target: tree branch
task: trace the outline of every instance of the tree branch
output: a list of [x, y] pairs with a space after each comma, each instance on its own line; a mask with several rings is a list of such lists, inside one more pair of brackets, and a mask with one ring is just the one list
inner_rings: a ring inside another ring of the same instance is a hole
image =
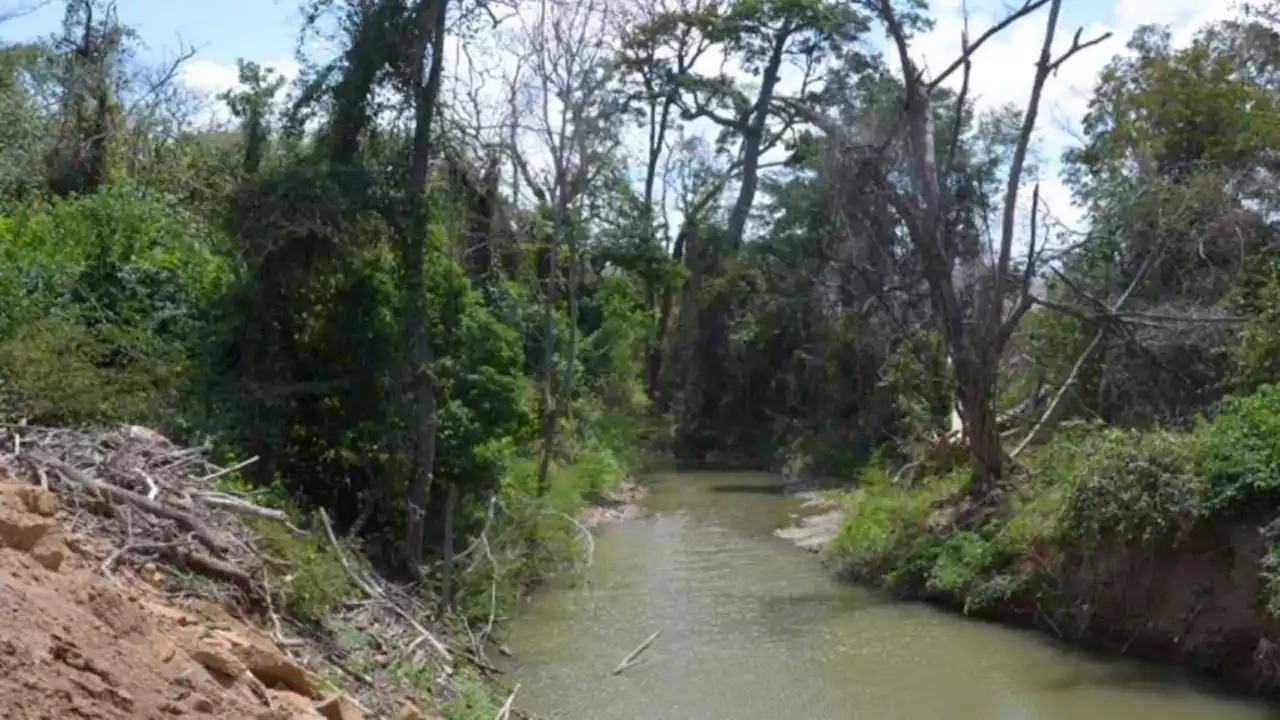
[[[962, 55], [954, 61], [937, 76], [926, 84], [927, 89], [931, 91], [941, 85], [951, 75], [970, 61], [972, 56], [983, 44], [1002, 31], [1019, 20], [1031, 14], [1055, 0], [1027, 0], [1024, 4], [983, 33], [966, 49], [962, 51]], [[887, 5], [888, 0], [883, 0], [883, 4]], [[916, 77], [917, 83], [922, 78]]]

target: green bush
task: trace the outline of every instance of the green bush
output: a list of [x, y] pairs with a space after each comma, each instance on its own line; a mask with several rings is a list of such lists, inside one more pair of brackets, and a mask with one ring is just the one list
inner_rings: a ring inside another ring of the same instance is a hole
[[[297, 535], [289, 528], [274, 520], [250, 517], [245, 520], [253, 534], [258, 547], [269, 560], [266, 565], [274, 586], [284, 589], [286, 609], [296, 617], [316, 623], [326, 622], [340, 604], [355, 597], [358, 591], [336, 553], [319, 532]], [[258, 505], [283, 511], [297, 526], [304, 517], [281, 483], [277, 482], [265, 486], [249, 484], [238, 472], [219, 478], [215, 486], [218, 491], [244, 498]], [[358, 556], [359, 549], [346, 541], [341, 541], [350, 557]], [[312, 518], [311, 527], [319, 529], [322, 525], [319, 518]]]
[[939, 502], [958, 493], [968, 480], [964, 470], [939, 477], [928, 477], [914, 485], [894, 481], [893, 475], [882, 461], [873, 461], [860, 473], [858, 489], [848, 494], [844, 502], [845, 520], [827, 550], [839, 563], [852, 568], [866, 570], [892, 570], [900, 567], [920, 550], [916, 545], [927, 533], [927, 520]]
[[1080, 448], [1077, 464], [1066, 479], [1059, 528], [1065, 538], [1086, 543], [1102, 538], [1151, 539], [1165, 538], [1193, 521], [1200, 513], [1204, 485], [1199, 466], [1202, 453], [1200, 435], [1157, 430], [1144, 432], [1108, 429], [1087, 439]]
[[115, 188], [91, 196], [14, 207], [0, 218], [0, 366], [6, 415], [24, 415], [37, 422], [153, 422], [171, 430], [179, 423], [178, 408], [184, 405], [181, 389], [198, 332], [204, 327], [206, 306], [227, 280], [227, 264], [212, 254], [213, 237], [207, 225], [181, 208], [143, 197], [126, 188]]
[[451, 683], [454, 697], [440, 708], [444, 720], [490, 720], [497, 714], [498, 708], [485, 683], [473, 673], [469, 671], [463, 671], [456, 676]]
[[1012, 571], [1014, 563], [1026, 548], [1017, 537], [997, 531], [990, 536], [973, 532], [960, 532], [945, 538], [937, 548], [932, 565], [927, 572], [926, 587], [929, 591], [944, 593], [963, 600], [966, 612], [984, 607], [996, 602], [1008, 600], [1023, 589], [1028, 578]]
[[1262, 385], [1253, 395], [1224, 398], [1217, 415], [1202, 431], [1206, 437], [1205, 445], [1204, 470], [1208, 484], [1205, 501], [1207, 511], [1212, 513], [1235, 514], [1256, 510], [1273, 508], [1280, 499], [1280, 385]]

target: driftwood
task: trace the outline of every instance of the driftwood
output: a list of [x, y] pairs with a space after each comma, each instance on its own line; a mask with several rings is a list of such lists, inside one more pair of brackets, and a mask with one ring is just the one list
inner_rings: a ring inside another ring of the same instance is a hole
[[659, 636], [662, 630], [658, 630], [653, 633], [642, 643], [624, 658], [612, 672], [611, 675], [618, 675], [637, 664], [639, 656], [648, 648], [649, 648]]
[[514, 699], [521, 685], [516, 684], [512, 691], [506, 699], [496, 715], [494, 720], [508, 720], [511, 715]]
[[225, 555], [227, 551], [226, 547], [214, 537], [212, 533], [187, 512], [123, 488], [106, 483], [82, 472], [67, 463], [36, 450], [25, 450], [24, 456], [55, 470], [69, 481], [98, 491], [119, 502], [130, 504], [153, 515], [175, 521], [185, 530], [189, 532], [207, 548], [218, 555]]

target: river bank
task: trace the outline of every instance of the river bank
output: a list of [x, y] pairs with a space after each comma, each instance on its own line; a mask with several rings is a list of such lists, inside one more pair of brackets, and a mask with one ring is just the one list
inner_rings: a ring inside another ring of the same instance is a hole
[[[1211, 422], [1187, 432], [1109, 430], [1061, 437], [1023, 457], [1021, 469], [1001, 494], [974, 502], [964, 469], [904, 481], [892, 468], [873, 466], [862, 473], [858, 486], [776, 534], [809, 549], [819, 548], [828, 564], [845, 580], [891, 590], [900, 598], [923, 600], [968, 616], [1037, 630], [1057, 640], [1115, 655], [1190, 668], [1240, 691], [1280, 697], [1280, 557], [1275, 506], [1269, 489], [1277, 476], [1269, 464], [1278, 445], [1269, 425], [1257, 422], [1258, 408], [1228, 408]], [[1252, 464], [1242, 470], [1238, 458], [1249, 452]]]
[[615, 489], [604, 491], [579, 513], [578, 521], [584, 528], [591, 530], [605, 524], [636, 519], [641, 515], [640, 504], [646, 493], [646, 488], [632, 480], [627, 480]]
[[[973, 622], [922, 603], [895, 602], [890, 595], [836, 578], [827, 568], [773, 536], [791, 515], [823, 511], [787, 493], [775, 474], [737, 472], [681, 472], [646, 477], [642, 518], [603, 526], [595, 536], [594, 561], [587, 577], [547, 583], [503, 627], [503, 639], [513, 651], [504, 681], [520, 684], [519, 704], [539, 716], [575, 720], [727, 719], [762, 720], [784, 716], [811, 718], [871, 717], [898, 720], [923, 717], [986, 720], [996, 716], [1066, 720], [1123, 717], [1133, 720], [1261, 720], [1270, 716], [1266, 705], [1217, 694], [1176, 669], [1092, 656], [1000, 624]], [[660, 631], [639, 662], [617, 676], [610, 673], [629, 652]]]

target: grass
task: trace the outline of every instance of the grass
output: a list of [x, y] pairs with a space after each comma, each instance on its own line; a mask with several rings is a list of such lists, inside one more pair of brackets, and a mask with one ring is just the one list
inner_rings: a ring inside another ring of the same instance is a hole
[[[332, 548], [315, 533], [296, 535], [280, 523], [265, 518], [245, 517], [245, 521], [255, 536], [259, 548], [266, 556], [282, 562], [275, 564], [268, 562], [269, 576], [275, 588], [283, 588], [288, 612], [297, 618], [318, 624], [324, 622], [340, 604], [356, 597], [358, 591]], [[218, 480], [214, 489], [245, 498], [261, 506], [283, 510], [298, 524], [302, 514], [278, 485], [264, 488], [252, 486], [234, 473]], [[359, 548], [347, 547], [346, 552], [357, 552]]]

